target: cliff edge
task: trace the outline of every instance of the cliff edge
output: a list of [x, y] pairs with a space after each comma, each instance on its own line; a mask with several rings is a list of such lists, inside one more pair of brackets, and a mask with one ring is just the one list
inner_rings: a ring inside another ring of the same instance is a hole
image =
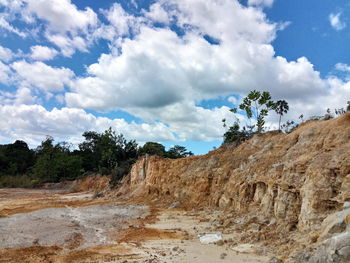
[[236, 231], [242, 231], [241, 242], [260, 243], [273, 248], [274, 253], [291, 262], [350, 262], [350, 236], [349, 232], [350, 216], [350, 112], [340, 117], [325, 121], [311, 121], [304, 123], [288, 134], [273, 132], [254, 136], [238, 146], [226, 145], [205, 155], [173, 160], [152, 156], [146, 156], [137, 161], [132, 168], [127, 185], [133, 197], [141, 197], [150, 200], [160, 200], [170, 202], [177, 201], [187, 208], [209, 207], [222, 210], [221, 225]]

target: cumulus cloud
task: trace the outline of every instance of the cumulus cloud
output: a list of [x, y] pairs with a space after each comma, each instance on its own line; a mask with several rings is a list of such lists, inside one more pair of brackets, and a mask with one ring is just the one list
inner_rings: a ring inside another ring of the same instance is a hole
[[117, 32], [116, 33], [120, 36], [125, 35], [129, 35], [129, 28], [131, 27], [135, 20], [134, 16], [127, 13], [122, 7], [119, 3], [114, 3], [110, 9], [108, 10], [103, 11], [104, 14], [111, 25], [115, 28]]
[[[0, 61], [0, 81], [7, 82], [11, 75], [11, 69], [15, 71], [20, 88], [12, 97], [10, 105], [6, 105], [8, 112], [15, 100], [28, 104], [36, 103], [29, 88], [33, 87], [55, 96], [56, 100], [66, 103], [67, 108], [48, 111], [37, 105], [19, 107], [15, 117], [25, 120], [28, 113], [45, 122], [32, 121], [34, 126], [13, 126], [18, 131], [42, 135], [46, 133], [59, 136], [81, 133], [88, 129], [104, 129], [111, 126], [133, 138], [143, 141], [150, 140], [219, 140], [224, 132], [221, 122], [223, 118], [233, 121], [232, 114], [226, 106], [209, 109], [200, 106], [202, 101], [226, 97], [234, 105], [252, 89], [271, 91], [274, 99], [287, 99], [293, 112], [284, 118], [296, 119], [302, 112], [305, 116], [319, 114], [329, 107], [339, 107], [345, 103], [345, 95], [349, 95], [349, 84], [334, 77], [322, 78], [307, 58], [303, 57], [291, 61], [276, 55], [272, 44], [279, 30], [283, 30], [289, 23], [274, 23], [268, 20], [262, 8], [272, 6], [273, 0], [248, 0], [248, 7], [242, 5], [236, 0], [161, 0], [154, 3], [146, 10], [142, 10], [139, 15], [130, 14], [117, 3], [99, 12], [105, 17], [103, 25], [91, 9], [80, 10], [69, 0], [18, 0], [26, 3], [23, 8], [34, 18], [44, 22], [45, 38], [58, 47], [64, 56], [71, 56], [77, 50], [87, 52], [92, 41], [101, 38], [109, 41], [110, 52], [100, 55], [98, 61], [86, 67], [86, 73], [76, 77], [70, 69], [50, 67], [42, 62], [29, 63], [23, 60], [12, 63], [11, 67]], [[97, 117], [86, 113], [87, 108], [103, 112], [123, 110], [147, 122], [142, 124], [126, 122], [122, 120]], [[55, 52], [47, 47], [34, 46], [31, 55], [34, 60], [47, 60], [53, 57]], [[330, 16], [330, 22], [336, 27], [345, 27], [338, 13]], [[337, 63], [336, 70], [348, 71], [348, 65]], [[61, 16], [65, 18], [61, 27]], [[69, 126], [73, 129], [60, 129]], [[245, 117], [238, 116], [243, 122]], [[274, 123], [273, 117], [268, 121]]]
[[37, 17], [46, 21], [49, 23], [49, 30], [52, 31], [63, 33], [69, 32], [74, 35], [81, 31], [85, 33], [87, 32], [89, 27], [96, 25], [98, 20], [95, 12], [91, 8], [87, 8], [84, 10], [78, 10], [76, 6], [70, 2], [72, 0], [25, 0], [28, 10], [37, 16]]
[[168, 24], [169, 24], [170, 20], [169, 15], [164, 9], [160, 3], [155, 3], [150, 6], [150, 10], [147, 12], [145, 11], [143, 12], [145, 16], [146, 17], [150, 19], [159, 23]]
[[346, 27], [346, 23], [342, 21], [341, 20], [341, 14], [340, 12], [335, 14], [333, 13], [332, 12], [329, 16], [329, 21], [331, 25], [334, 29], [338, 31], [342, 30]]
[[341, 71], [346, 72], [350, 72], [350, 66], [344, 63], [338, 63], [335, 65], [335, 69]]
[[10, 76], [12, 72], [11, 73], [11, 68], [6, 64], [4, 64], [4, 63], [0, 61], [0, 83], [7, 84], [8, 84], [10, 80]]
[[[294, 61], [287, 61], [284, 57], [276, 56], [271, 43], [276, 38], [276, 32], [283, 29], [283, 25], [269, 22], [262, 10], [251, 7], [246, 8], [236, 1], [213, 1], [209, 3], [201, 0], [178, 0], [176, 1], [166, 1], [168, 5], [164, 8], [164, 2], [157, 3], [158, 7], [172, 15], [177, 14], [177, 25], [185, 31], [181, 36], [169, 28], [156, 28], [146, 22], [140, 24], [136, 35], [121, 42], [121, 52], [101, 55], [97, 63], [90, 65], [87, 69], [87, 76], [77, 78], [72, 84], [70, 92], [64, 94], [68, 106], [93, 109], [102, 111], [120, 109], [127, 111], [142, 119], [150, 121], [156, 119], [168, 124], [181, 137], [194, 138], [189, 134], [202, 129], [192, 128], [208, 118], [206, 109], [196, 106], [196, 102], [233, 94], [244, 95], [254, 89], [270, 91], [274, 99], [285, 99], [289, 101], [291, 109], [297, 114], [314, 115], [323, 111], [318, 101], [325, 101], [336, 92], [344, 89], [345, 83], [337, 85], [329, 79], [323, 79], [307, 58], [301, 57]], [[335, 96], [326, 107], [334, 107], [343, 103], [343, 98]], [[217, 138], [221, 131], [208, 129], [203, 137], [210, 138]], [[130, 27], [128, 23], [114, 24], [126, 35]], [[209, 110], [211, 115], [221, 120], [223, 107], [218, 110]], [[122, 17], [129, 17], [118, 4], [115, 8]], [[204, 36], [209, 36], [218, 43], [213, 44], [206, 40]], [[185, 127], [191, 132], [185, 134], [180, 131]], [[223, 16], [228, 20], [224, 23], [218, 23]], [[213, 123], [206, 123], [208, 127], [213, 127]], [[195, 116], [206, 116], [201, 119]]]
[[0, 114], [2, 117], [0, 120], [0, 133], [7, 138], [11, 140], [22, 139], [28, 142], [33, 146], [38, 145], [43, 138], [47, 135], [53, 136], [60, 140], [74, 141], [78, 142], [82, 140], [81, 135], [84, 132], [90, 130], [101, 132], [111, 127], [118, 133], [123, 133], [127, 138], [134, 139], [141, 141], [156, 140], [160, 141], [169, 140], [175, 140], [174, 136], [167, 126], [161, 123], [148, 124], [146, 123], [138, 124], [133, 122], [129, 123], [122, 119], [110, 119], [102, 117], [97, 117], [87, 113], [82, 109], [66, 108], [59, 109], [55, 108], [50, 111], [39, 105], [25, 105], [6, 105], [0, 106]]
[[39, 60], [43, 61], [47, 60], [51, 60], [59, 53], [55, 49], [44, 46], [37, 45], [31, 47], [31, 53], [30, 57], [35, 60]]
[[0, 61], [8, 62], [12, 59], [14, 55], [12, 51], [9, 49], [0, 45]]
[[[153, 118], [157, 119], [169, 106], [190, 101], [199, 101], [229, 94], [243, 94], [253, 89], [269, 90], [277, 97], [283, 97], [291, 99], [299, 98], [302, 91], [306, 99], [325, 92], [325, 84], [308, 60], [304, 58], [289, 62], [282, 57], [275, 57], [274, 51], [270, 43], [274, 38], [279, 25], [268, 22], [262, 11], [252, 8], [245, 8], [237, 2], [227, 1], [213, 2], [209, 4], [199, 0], [181, 1], [177, 7], [178, 17], [178, 25], [184, 28], [185, 34], [180, 36], [168, 28], [156, 28], [146, 25], [142, 25], [138, 34], [132, 39], [125, 40], [121, 46], [121, 52], [114, 54], [103, 54], [97, 63], [88, 66], [88, 76], [77, 78], [71, 86], [71, 92], [66, 93], [66, 101], [69, 106], [103, 110], [121, 109], [137, 113], [141, 117], [139, 112], [150, 111], [154, 112]], [[208, 35], [218, 40], [220, 44], [214, 45], [205, 40], [204, 35]], [[227, 17], [227, 23], [216, 23], [221, 17]], [[192, 29], [186, 30], [186, 25], [192, 25]]]
[[89, 35], [90, 31], [95, 28], [98, 22], [97, 14], [90, 8], [86, 8], [85, 10], [78, 10], [76, 6], [69, 0], [26, 0], [27, 4], [27, 9], [34, 14], [40, 19], [47, 21], [48, 23], [46, 35], [47, 39], [60, 48], [64, 56], [70, 56], [74, 53], [76, 49], [86, 52], [87, 51], [88, 39], [81, 37]]
[[21, 61], [17, 61], [10, 65], [16, 71], [18, 80], [22, 86], [29, 87], [34, 87], [38, 88], [43, 91], [48, 92], [58, 92], [64, 90], [64, 86], [69, 84], [74, 75], [74, 74], [70, 69], [64, 68], [56, 68], [49, 66], [42, 62], [37, 61], [33, 63], [29, 63], [23, 60]]
[[[81, 134], [86, 131], [91, 130], [102, 132], [111, 126], [117, 133], [121, 133], [130, 139], [135, 139], [139, 142], [154, 141], [176, 141], [180, 142], [188, 139], [199, 141], [205, 141], [220, 140], [224, 131], [221, 120], [225, 118], [229, 119], [230, 114], [227, 107], [216, 108], [212, 110], [205, 109], [188, 104], [186, 109], [182, 109], [182, 111], [190, 110], [188, 118], [173, 119], [177, 117], [171, 115], [171, 111], [180, 110], [181, 105], [175, 106], [167, 112], [165, 118], [172, 119], [173, 123], [169, 125], [156, 121], [140, 123], [133, 122], [129, 123], [122, 119], [112, 119], [104, 117], [97, 117], [81, 109], [71, 108], [54, 109], [50, 111], [39, 105], [27, 105], [15, 103], [0, 106], [0, 115], [4, 116], [0, 121], [0, 133], [11, 140], [20, 139], [30, 142], [32, 146], [38, 145], [43, 138], [47, 135], [53, 136], [59, 140], [66, 140], [70, 142], [82, 142]], [[18, 92], [22, 94], [22, 98], [27, 96], [30, 91], [25, 89]], [[20, 95], [16, 94], [16, 102]]]
[[[31, 34], [42, 34], [41, 30], [44, 29], [44, 36], [63, 51], [63, 56], [70, 56], [74, 53], [76, 49], [85, 52], [87, 51], [86, 47], [92, 43], [92, 36], [93, 31], [97, 26], [99, 22], [97, 15], [92, 9], [88, 7], [83, 10], [79, 10], [70, 0], [21, 0], [11, 1], [3, 0], [1, 4], [6, 8], [5, 15], [0, 16], [0, 26], [7, 30], [23, 37], [27, 36], [27, 33], [22, 32], [11, 25], [12, 20], [19, 18], [24, 22], [28, 24], [34, 25], [34, 27], [30, 30]], [[40, 27], [36, 28], [34, 24], [40, 24]]]
[[275, 0], [248, 0], [248, 5], [255, 6], [270, 7], [273, 5], [274, 1]]
[[87, 43], [85, 39], [79, 36], [73, 37], [68, 37], [63, 35], [57, 34], [47, 34], [47, 39], [61, 49], [62, 54], [67, 57], [68, 57], [72, 56], [75, 52], [77, 50], [84, 52], [88, 51], [87, 47]]
[[12, 26], [10, 24], [7, 20], [5, 15], [4, 14], [0, 14], [0, 28], [2, 28], [21, 37], [24, 38], [28, 35], [27, 34]]

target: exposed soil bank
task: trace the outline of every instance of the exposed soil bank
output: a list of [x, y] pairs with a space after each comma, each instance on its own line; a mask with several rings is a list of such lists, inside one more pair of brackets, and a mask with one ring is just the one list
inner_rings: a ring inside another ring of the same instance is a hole
[[153, 200], [153, 202], [180, 202], [186, 209], [201, 208], [226, 211], [218, 220], [218, 224], [224, 231], [241, 232], [238, 241], [242, 243], [263, 243], [265, 247], [273, 248], [278, 256], [287, 262], [334, 263], [350, 262], [350, 219], [350, 212], [349, 208], [350, 200], [350, 112], [332, 120], [312, 121], [305, 122], [288, 134], [276, 131], [256, 135], [239, 145], [229, 144], [202, 156], [197, 156], [173, 160], [154, 156], [146, 156], [138, 160], [133, 166], [129, 177], [119, 189], [121, 197], [131, 192], [130, 198], [137, 200]]

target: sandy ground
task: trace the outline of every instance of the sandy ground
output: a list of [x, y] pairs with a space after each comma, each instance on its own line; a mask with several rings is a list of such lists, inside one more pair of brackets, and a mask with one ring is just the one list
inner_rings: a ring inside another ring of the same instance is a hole
[[5, 262], [56, 262], [60, 263], [73, 262], [85, 263], [116, 262], [172, 262], [176, 263], [215, 262], [252, 262], [268, 262], [265, 250], [256, 246], [235, 244], [235, 233], [223, 234], [223, 240], [215, 244], [201, 244], [198, 237], [206, 233], [216, 233], [213, 221], [216, 216], [215, 212], [203, 211], [191, 212], [178, 209], [158, 209], [142, 205], [127, 204], [101, 199], [94, 199], [92, 193], [69, 193], [57, 190], [42, 190], [0, 189], [0, 263]]

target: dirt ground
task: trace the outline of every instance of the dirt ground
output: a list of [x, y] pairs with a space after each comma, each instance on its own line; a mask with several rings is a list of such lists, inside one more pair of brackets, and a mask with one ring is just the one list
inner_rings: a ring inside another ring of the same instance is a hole
[[269, 258], [267, 251], [260, 247], [247, 244], [236, 244], [235, 239], [235, 233], [222, 233], [222, 240], [214, 244], [202, 244], [199, 240], [199, 236], [209, 233], [216, 233], [215, 223], [216, 211], [185, 211], [179, 208], [163, 209], [142, 205], [128, 204], [95, 197], [92, 193], [85, 192], [79, 193], [71, 193], [61, 190], [0, 189], [0, 263], [7, 262], [19, 263], [46, 262], [66, 263], [71, 262], [87, 263], [114, 262], [172, 262], [176, 263], [217, 262], [244, 262], [248, 263], [267, 262]]

